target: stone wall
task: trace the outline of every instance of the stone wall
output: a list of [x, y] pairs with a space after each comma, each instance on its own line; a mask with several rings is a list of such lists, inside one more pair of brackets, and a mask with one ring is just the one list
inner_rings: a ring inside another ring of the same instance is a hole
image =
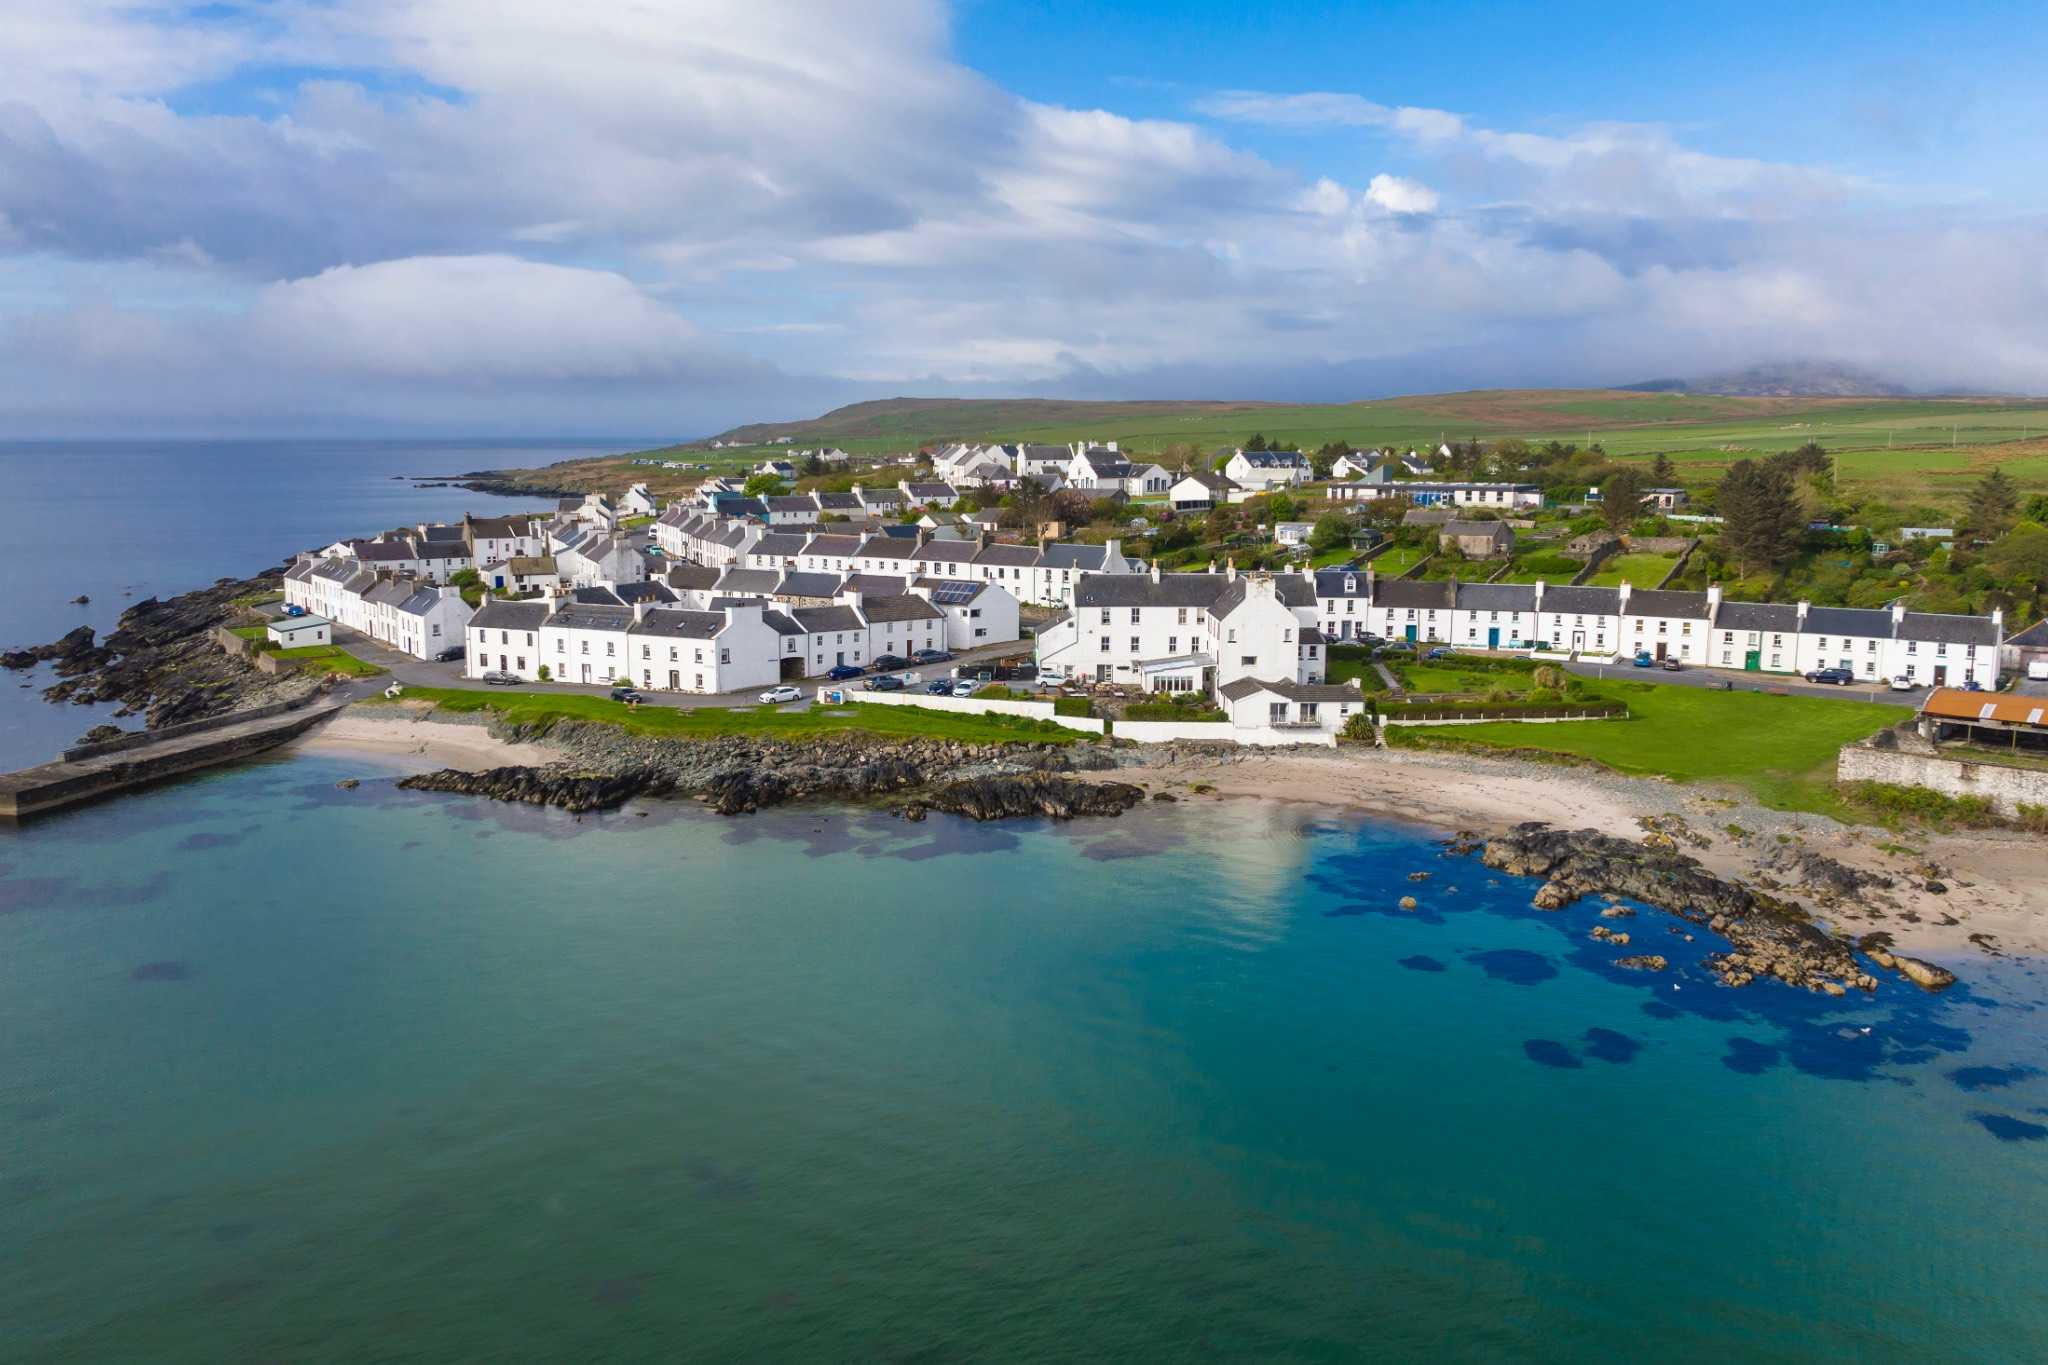
[[2011, 767], [1947, 757], [1934, 746], [1906, 729], [1881, 732], [1870, 740], [1843, 747], [1838, 757], [1838, 781], [1875, 781], [1892, 785], [1924, 787], [1951, 797], [1977, 796], [1987, 800], [2001, 817], [2019, 819], [2018, 805], [2048, 806], [2048, 771]]

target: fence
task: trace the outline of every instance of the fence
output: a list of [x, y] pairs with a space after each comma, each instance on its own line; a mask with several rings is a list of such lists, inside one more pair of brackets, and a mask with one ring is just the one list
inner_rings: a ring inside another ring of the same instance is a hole
[[820, 703], [849, 702], [869, 704], [917, 707], [960, 714], [1013, 716], [1047, 721], [1064, 728], [1098, 735], [1105, 733], [1105, 722], [1098, 718], [1057, 716], [1054, 703], [944, 697], [918, 692], [875, 692], [821, 686], [816, 694]]
[[1540, 723], [1627, 718], [1626, 706], [1604, 705], [1533, 708], [1489, 708], [1416, 706], [1382, 709], [1378, 718], [1383, 725], [1445, 725], [1491, 723], [1501, 721]]

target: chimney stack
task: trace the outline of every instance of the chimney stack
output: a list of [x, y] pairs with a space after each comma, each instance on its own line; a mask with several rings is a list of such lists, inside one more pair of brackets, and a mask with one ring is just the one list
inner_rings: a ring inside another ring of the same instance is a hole
[[1150, 572], [1150, 576], [1152, 583], [1157, 584], [1161, 582], [1161, 572], [1159, 564], [1156, 557], [1151, 565]]
[[642, 598], [632, 602], [633, 619], [636, 624], [644, 622], [649, 606], [649, 600]]
[[1231, 582], [1235, 582], [1237, 577], [1237, 569], [1233, 556], [1226, 561], [1226, 579]]

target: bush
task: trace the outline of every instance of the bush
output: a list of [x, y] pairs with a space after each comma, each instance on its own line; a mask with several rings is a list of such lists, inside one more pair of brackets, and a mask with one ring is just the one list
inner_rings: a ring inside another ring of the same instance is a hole
[[552, 676], [550, 666], [543, 664], [537, 668], [537, 677], [538, 681], [545, 682], [551, 681]]
[[1054, 715], [1081, 718], [1086, 718], [1093, 715], [1092, 701], [1084, 697], [1061, 697], [1054, 700]]
[[[1977, 796], [1951, 797], [1929, 788], [1870, 781], [1858, 781], [1841, 784], [1841, 793], [1846, 801], [1889, 824], [1907, 820], [1940, 828], [1986, 828], [2008, 823], [1998, 816], [1989, 798]], [[2020, 823], [2024, 824], [2028, 812], [2023, 809]]]
[[1220, 709], [1208, 704], [1195, 694], [1185, 694], [1188, 700], [1160, 699], [1136, 702], [1124, 707], [1124, 716], [1130, 720], [1182, 722], [1216, 722], [1228, 719]]
[[1557, 691], [1564, 686], [1566, 679], [1564, 671], [1555, 667], [1546, 665], [1533, 669], [1532, 682], [1536, 688]]
[[1349, 717], [1340, 733], [1340, 739], [1357, 742], [1372, 743], [1376, 741], [1377, 731], [1373, 716], [1366, 713], [1359, 713]]

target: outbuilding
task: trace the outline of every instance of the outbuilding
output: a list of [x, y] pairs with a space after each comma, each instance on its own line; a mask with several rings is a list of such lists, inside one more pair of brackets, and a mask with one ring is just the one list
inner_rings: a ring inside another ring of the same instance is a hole
[[270, 623], [267, 632], [268, 640], [283, 650], [332, 644], [332, 624], [328, 619], [314, 614], [294, 617], [284, 617]]

